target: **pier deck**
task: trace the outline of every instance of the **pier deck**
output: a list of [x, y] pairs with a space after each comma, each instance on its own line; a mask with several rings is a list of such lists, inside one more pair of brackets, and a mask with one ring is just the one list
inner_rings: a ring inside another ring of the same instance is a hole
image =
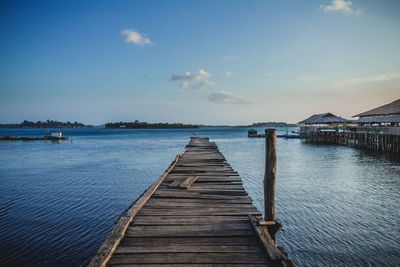
[[239, 174], [232, 169], [218, 149], [215, 143], [209, 142], [208, 138], [192, 138], [182, 153], [178, 155], [161, 177], [140, 197], [119, 221], [110, 235], [92, 260], [89, 266], [137, 265], [190, 266], [218, 265], [235, 266], [288, 266], [292, 264], [275, 244], [264, 225], [259, 224], [261, 213], [256, 209], [244, 188]]

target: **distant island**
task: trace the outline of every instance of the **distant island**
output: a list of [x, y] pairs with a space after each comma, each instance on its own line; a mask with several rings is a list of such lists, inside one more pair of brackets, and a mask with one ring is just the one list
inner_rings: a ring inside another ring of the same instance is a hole
[[249, 125], [235, 125], [237, 126], [229, 125], [198, 125], [202, 128], [217, 128], [230, 127], [247, 128], [251, 128], [264, 127], [268, 128], [275, 127], [275, 128], [282, 127], [296, 127], [299, 125], [283, 122], [259, 122]]
[[133, 121], [135, 122], [124, 122], [106, 123], [105, 126], [106, 129], [113, 129], [117, 128], [126, 129], [190, 129], [199, 128], [199, 126], [197, 125], [178, 123], [154, 123], [140, 122], [137, 120]]
[[63, 122], [52, 120], [32, 122], [32, 121], [25, 120], [19, 124], [0, 124], [0, 128], [93, 128], [93, 126], [91, 125], [86, 125], [82, 123], [76, 122], [76, 121], [72, 123], [68, 121], [67, 122]]
[[246, 126], [240, 126], [243, 127], [295, 127], [299, 126], [296, 124], [292, 124], [284, 122], [259, 122], [257, 123], [253, 123], [252, 125]]
[[[254, 123], [250, 125], [211, 125], [174, 123], [155, 123], [141, 122], [137, 120], [133, 122], [111, 122], [107, 123], [103, 126], [97, 126], [98, 128], [115, 129], [183, 129], [211, 128], [236, 127], [243, 128], [276, 127], [297, 127], [297, 125], [283, 122], [260, 122]], [[54, 120], [38, 121], [36, 122], [25, 120], [19, 124], [0, 124], [0, 128], [95, 128], [91, 125], [86, 125], [77, 121], [73, 122], [63, 122]]]

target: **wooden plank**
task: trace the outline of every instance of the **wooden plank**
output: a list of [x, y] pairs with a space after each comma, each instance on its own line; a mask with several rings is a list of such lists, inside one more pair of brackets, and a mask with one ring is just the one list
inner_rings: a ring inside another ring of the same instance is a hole
[[119, 246], [114, 253], [116, 254], [137, 253], [189, 253], [206, 252], [227, 253], [225, 252], [234, 253], [246, 252], [249, 253], [258, 253], [264, 251], [256, 242], [251, 245], [240, 245], [228, 246], [224, 245], [214, 246], [194, 245], [190, 246], [183, 245], [151, 246]]
[[134, 231], [129, 229], [125, 232], [127, 237], [156, 237], [160, 238], [169, 237], [220, 237], [231, 236], [229, 237], [236, 236], [250, 236], [254, 234], [253, 230], [248, 230], [244, 229], [234, 230], [225, 229], [219, 230], [208, 230], [200, 231], [202, 230], [192, 231], [178, 231], [180, 230], [174, 231]]
[[185, 177], [181, 177], [174, 179], [173, 182], [172, 182], [168, 184], [168, 188], [179, 188], [180, 184], [187, 178]]
[[231, 215], [223, 216], [217, 215], [211, 216], [213, 215], [195, 216], [172, 216], [165, 215], [161, 216], [137, 216], [131, 224], [132, 226], [141, 225], [188, 225], [192, 224], [197, 225], [214, 223], [221, 222], [239, 222], [241, 221], [248, 222], [248, 218], [247, 215]]
[[[161, 266], [164, 267], [193, 267], [191, 266], [200, 267], [208, 267], [212, 266], [225, 267], [242, 267], [245, 265], [241, 264], [231, 264], [233, 263], [225, 264], [215, 264], [209, 265], [211, 264], [188, 263], [190, 264], [162, 264]], [[121, 267], [132, 267], [139, 266], [144, 267], [142, 266], [151, 267], [160, 267], [160, 265], [161, 264], [120, 264], [112, 265], [114, 264], [110, 264], [107, 266], [114, 267], [112, 266]], [[266, 267], [265, 263], [259, 263], [257, 264], [245, 264], [246, 267]]]
[[203, 174], [208, 173], [220, 173], [225, 176], [229, 174], [237, 174], [237, 172], [232, 170], [214, 169], [199, 168], [199, 169], [190, 168], [186, 168], [184, 169], [174, 169], [172, 173], [178, 174], [179, 173], [193, 173], [198, 172]]
[[171, 231], [181, 231], [185, 232], [192, 231], [198, 231], [219, 230], [223, 230], [244, 229], [251, 230], [253, 229], [250, 221], [232, 221], [230, 222], [215, 222], [207, 224], [197, 225], [154, 225], [138, 226], [134, 225], [134, 226], [130, 225], [128, 229], [132, 231], [141, 231], [139, 232], [148, 231], [154, 231], [154, 232], [158, 231], [162, 232]]
[[221, 166], [223, 167], [221, 167], [213, 166], [215, 167], [199, 166], [197, 167], [184, 167], [176, 168], [176, 170], [182, 171], [186, 170], [191, 171], [204, 171], [213, 172], [211, 171], [220, 172], [236, 172], [231, 168]]
[[196, 192], [200, 193], [204, 195], [208, 194], [213, 195], [233, 196], [246, 196], [248, 195], [247, 191], [243, 190], [232, 190], [226, 189], [228, 190], [218, 189], [211, 189], [213, 188], [207, 189], [203, 189], [200, 188], [196, 189], [192, 189], [191, 191], [195, 193]]
[[146, 212], [153, 212], [158, 214], [161, 213], [181, 214], [191, 214], [196, 215], [205, 213], [210, 212], [221, 212], [221, 214], [226, 213], [234, 213], [238, 212], [242, 213], [244, 212], [255, 213], [259, 213], [256, 207], [252, 206], [253, 207], [221, 207], [207, 206], [209, 207], [198, 206], [197, 208], [193, 206], [176, 206], [174, 207], [143, 207], [140, 214], [144, 214]]
[[[214, 174], [200, 173], [199, 175], [199, 179], [210, 179], [208, 178], [215, 179], [239, 179], [241, 178], [236, 175], [232, 175], [220, 174]], [[174, 178], [183, 177], [181, 176], [183, 175], [179, 174], [170, 173], [168, 177], [169, 178]]]
[[192, 237], [188, 238], [184, 237], [167, 237], [163, 238], [139, 237], [132, 238], [130, 237], [126, 237], [121, 241], [121, 245], [126, 246], [199, 246], [197, 245], [206, 246], [235, 246], [239, 245], [248, 246], [260, 243], [256, 236], [242, 236], [240, 237]]
[[227, 163], [206, 163], [208, 162], [202, 163], [195, 163], [197, 162], [189, 163], [183, 163], [179, 162], [176, 166], [177, 167], [232, 167]]
[[[200, 203], [215, 204], [252, 204], [252, 203], [251, 199], [197, 199], [194, 198], [190, 199], [185, 199], [184, 202], [187, 203], [197, 203], [202, 204]], [[153, 196], [149, 201], [149, 203], [157, 203], [161, 202], [172, 203], [182, 203], [183, 201], [177, 198], [161, 198], [155, 197]]]
[[172, 208], [174, 209], [179, 207], [183, 207], [188, 208], [186, 207], [201, 208], [250, 208], [254, 208], [254, 205], [250, 204], [244, 204], [230, 203], [232, 204], [223, 203], [217, 204], [219, 203], [205, 203], [183, 202], [177, 202], [157, 201], [159, 202], [154, 202], [148, 203], [143, 207], [146, 208]]
[[264, 253], [138, 253], [134, 254], [115, 254], [113, 258], [111, 259], [110, 264], [127, 264], [131, 263], [138, 264], [165, 264], [171, 263], [178, 264], [182, 263], [191, 264], [197, 263], [208, 264], [221, 264], [240, 263], [244, 264], [261, 263], [268, 264], [270, 262]]
[[147, 226], [130, 226], [126, 232], [126, 236], [131, 237], [195, 237], [210, 236], [208, 237], [225, 236], [250, 236], [255, 234], [254, 229], [247, 225], [233, 224], [229, 223], [229, 227], [225, 228], [220, 225], [173, 225]]
[[243, 184], [242, 182], [238, 182], [230, 180], [222, 180], [218, 181], [214, 180], [209, 181], [199, 180], [199, 178], [196, 182], [197, 185], [210, 185], [208, 186], [217, 185], [238, 185], [243, 186]]
[[[242, 182], [241, 178], [236, 176], [235, 177], [227, 176], [211, 176], [201, 175], [200, 173], [198, 180], [197, 178], [197, 182], [225, 182]], [[175, 179], [181, 177], [182, 177], [182, 175], [176, 174], [177, 175], [174, 174], [170, 175], [166, 178], [167, 183], [168, 182], [172, 182]]]
[[247, 200], [251, 201], [251, 198], [247, 196], [231, 196], [212, 194], [201, 194], [197, 192], [177, 191], [156, 191], [153, 195], [153, 197], [162, 198], [162, 197], [166, 198], [195, 199], [207, 199], [228, 200], [238, 200], [240, 199]]
[[160, 193], [162, 192], [166, 193], [185, 192], [189, 194], [194, 194], [198, 193], [203, 194], [225, 195], [239, 196], [248, 195], [247, 191], [245, 191], [243, 187], [243, 189], [216, 189], [212, 188], [206, 189], [201, 188], [193, 189], [189, 191], [179, 191], [169, 188], [166, 187], [162, 188], [161, 187], [156, 191]]
[[257, 232], [257, 235], [264, 246], [264, 247], [268, 254], [270, 259], [273, 260], [285, 260], [286, 256], [283, 254], [281, 252], [277, 247], [276, 244], [272, 238], [269, 234], [267, 229], [266, 226], [262, 226], [258, 224], [258, 221], [255, 217], [251, 216], [250, 217], [254, 230]]
[[152, 184], [143, 195], [138, 198], [137, 200], [127, 212], [124, 216], [122, 216], [110, 234], [91, 261], [88, 266], [90, 267], [99, 266], [106, 266], [112, 255], [122, 239], [134, 217], [144, 205], [158, 187], [168, 175], [170, 171], [174, 168], [178, 161], [182, 156], [186, 152], [183, 150], [175, 159], [157, 181]]
[[179, 188], [184, 189], [188, 189], [194, 184], [198, 177], [199, 176], [190, 176], [184, 180], [179, 186]]
[[180, 211], [157, 209], [149, 209], [141, 210], [140, 213], [141, 216], [160, 216], [165, 215], [176, 216], [199, 215], [219, 215], [223, 216], [228, 215], [253, 215], [258, 216], [263, 215], [256, 209], [215, 209], [209, 208], [207, 209], [203, 209], [194, 211], [188, 210], [184, 211]]
[[200, 189], [213, 190], [222, 189], [235, 190], [239, 190], [243, 191], [244, 189], [244, 188], [241, 184], [237, 185], [225, 184], [217, 184], [207, 183], [203, 183], [201, 184], [197, 183], [190, 188], [195, 189]]

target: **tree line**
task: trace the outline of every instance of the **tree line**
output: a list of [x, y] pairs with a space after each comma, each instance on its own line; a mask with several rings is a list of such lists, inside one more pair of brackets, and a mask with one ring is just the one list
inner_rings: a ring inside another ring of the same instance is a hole
[[10, 128], [90, 128], [94, 126], [84, 124], [76, 121], [74, 122], [66, 121], [68, 122], [63, 122], [55, 120], [50, 120], [33, 122], [33, 121], [24, 120], [24, 121], [19, 124], [0, 124], [0, 127], [5, 128], [5, 127]]
[[117, 128], [138, 129], [158, 129], [156, 128], [163, 129], [188, 129], [199, 128], [199, 126], [197, 125], [178, 123], [153, 123], [141, 122], [137, 120], [133, 121], [135, 122], [122, 122], [106, 123], [105, 126], [107, 128]]

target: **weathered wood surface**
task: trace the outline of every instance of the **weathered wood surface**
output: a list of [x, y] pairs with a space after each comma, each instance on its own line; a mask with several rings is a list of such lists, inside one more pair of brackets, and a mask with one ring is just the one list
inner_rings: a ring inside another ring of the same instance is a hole
[[265, 133], [266, 142], [265, 157], [265, 174], [263, 183], [264, 185], [264, 202], [265, 216], [265, 220], [272, 221], [276, 221], [275, 208], [275, 189], [276, 177], [277, 155], [277, 146], [276, 139], [277, 133], [275, 129], [267, 129]]
[[264, 225], [254, 225], [254, 221], [258, 221], [261, 214], [253, 205], [242, 184], [240, 177], [229, 165], [214, 143], [209, 142], [208, 138], [192, 138], [185, 150], [158, 183], [156, 187], [145, 200], [138, 210], [128, 212], [130, 220], [117, 243], [113, 245], [112, 255], [102, 257], [103, 263], [97, 255], [89, 265], [94, 266], [129, 266], [139, 265], [152, 266], [194, 266], [218, 265], [225, 266], [286, 266], [289, 262], [283, 254], [279, 252], [275, 243], [270, 236], [264, 237], [269, 234]]

